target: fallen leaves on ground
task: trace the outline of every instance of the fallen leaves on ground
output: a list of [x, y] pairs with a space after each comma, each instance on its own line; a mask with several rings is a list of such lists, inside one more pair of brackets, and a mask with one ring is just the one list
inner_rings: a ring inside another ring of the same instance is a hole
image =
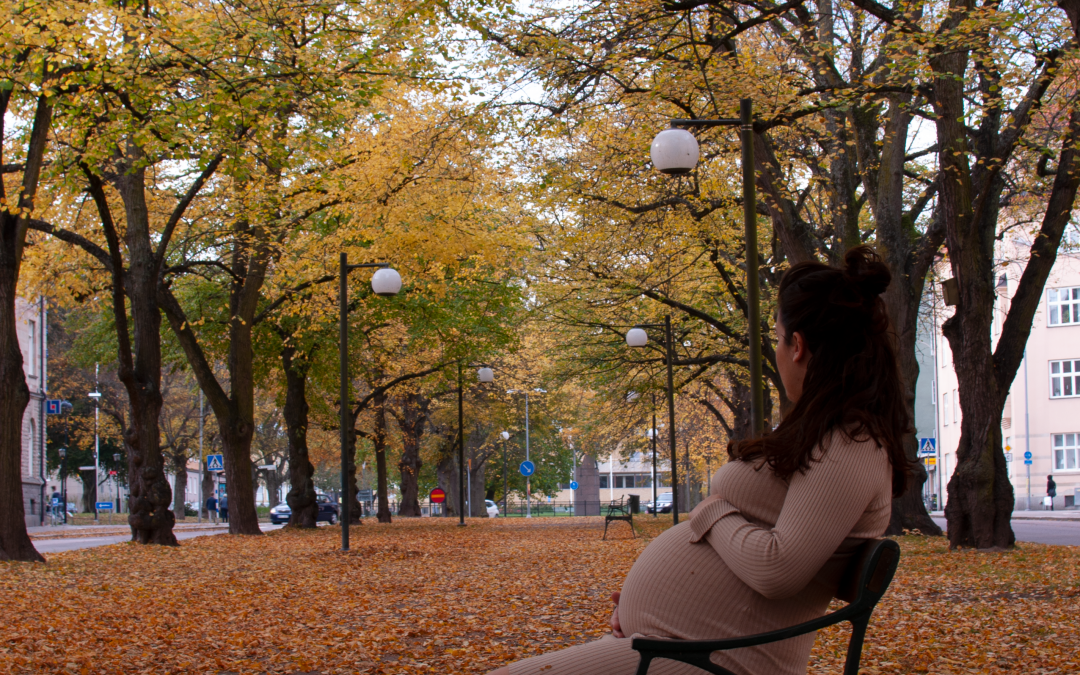
[[[484, 673], [514, 660], [597, 638], [605, 632], [611, 607], [608, 597], [619, 586], [639, 552], [666, 524], [641, 518], [645, 538], [631, 539], [625, 523], [602, 542], [602, 518], [474, 520], [464, 529], [442, 519], [397, 520], [391, 525], [366, 524], [351, 529], [352, 551], [341, 553], [339, 528], [277, 532], [260, 537], [218, 535], [185, 540], [179, 548], [144, 547], [129, 543], [52, 555], [47, 565], [0, 563], [4, 642], [0, 644], [0, 673], [318, 673]], [[904, 555], [898, 576], [871, 624], [862, 673], [1080, 673], [1080, 549], [1026, 544], [1010, 553], [948, 552], [944, 540], [901, 539]], [[815, 647], [810, 674], [841, 673], [848, 630], [824, 630]]]

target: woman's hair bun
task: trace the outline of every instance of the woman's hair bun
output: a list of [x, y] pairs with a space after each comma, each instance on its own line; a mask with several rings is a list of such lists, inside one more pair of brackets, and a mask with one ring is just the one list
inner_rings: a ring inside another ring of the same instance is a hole
[[885, 291], [891, 281], [891, 274], [888, 268], [877, 253], [869, 246], [863, 245], [852, 248], [845, 253], [843, 276], [848, 283], [858, 288], [865, 301], [872, 301]]

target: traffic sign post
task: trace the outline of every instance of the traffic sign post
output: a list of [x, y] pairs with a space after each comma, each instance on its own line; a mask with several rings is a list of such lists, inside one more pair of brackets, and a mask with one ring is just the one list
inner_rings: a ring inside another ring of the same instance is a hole
[[207, 470], [211, 472], [220, 472], [224, 471], [223, 456], [222, 454], [216, 454], [212, 455], [207, 455], [206, 462], [207, 460]]
[[576, 481], [571, 481], [570, 486], [570, 490], [574, 490], [578, 489], [579, 485]]
[[525, 477], [529, 477], [535, 473], [535, 464], [528, 460], [522, 462], [519, 468], [521, 474]]
[[[446, 499], [446, 492], [440, 488], [434, 488], [429, 495], [429, 504], [437, 504], [441, 505], [445, 503]], [[448, 516], [448, 512], [443, 508], [443, 514]]]
[[61, 414], [61, 399], [46, 399], [46, 413], [49, 415], [57, 415]]

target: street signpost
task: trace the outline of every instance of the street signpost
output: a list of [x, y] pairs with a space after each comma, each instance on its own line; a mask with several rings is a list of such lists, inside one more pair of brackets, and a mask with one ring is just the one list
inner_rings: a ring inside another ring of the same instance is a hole
[[528, 477], [534, 474], [535, 470], [535, 464], [528, 460], [522, 462], [519, 469], [521, 474], [525, 477]]
[[[446, 492], [440, 488], [434, 488], [429, 495], [429, 503], [442, 505], [446, 500]], [[448, 515], [448, 511], [443, 508], [443, 515]]]
[[106, 511], [112, 510], [113, 506], [113, 502], [96, 502], [95, 508], [99, 510]]
[[219, 472], [224, 471], [223, 456], [222, 454], [216, 454], [212, 455], [207, 455], [207, 470], [211, 472]]
[[578, 489], [579, 485], [576, 481], [572, 481], [570, 484], [570, 490], [574, 490]]
[[61, 414], [61, 403], [60, 399], [46, 399], [46, 411], [48, 415], [57, 415]]

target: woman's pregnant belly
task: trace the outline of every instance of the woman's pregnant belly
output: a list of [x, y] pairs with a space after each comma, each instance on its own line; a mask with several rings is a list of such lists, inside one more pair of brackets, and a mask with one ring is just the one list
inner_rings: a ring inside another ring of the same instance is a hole
[[685, 522], [664, 532], [649, 545], [634, 564], [622, 587], [619, 608], [619, 618], [624, 633], [685, 639], [717, 638], [745, 634], [738, 626], [745, 625], [745, 613], [754, 611], [757, 601], [769, 602], [738, 580], [710, 544], [690, 544], [691, 531], [689, 522]]

